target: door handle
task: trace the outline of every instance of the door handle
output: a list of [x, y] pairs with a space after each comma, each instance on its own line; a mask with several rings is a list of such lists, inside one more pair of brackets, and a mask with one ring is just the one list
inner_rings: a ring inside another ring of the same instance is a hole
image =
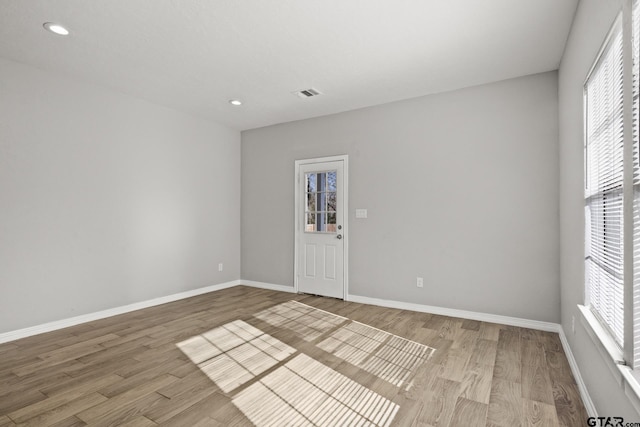
[[338, 238], [336, 239], [342, 239], [342, 235], [340, 234], [339, 233], [336, 237]]

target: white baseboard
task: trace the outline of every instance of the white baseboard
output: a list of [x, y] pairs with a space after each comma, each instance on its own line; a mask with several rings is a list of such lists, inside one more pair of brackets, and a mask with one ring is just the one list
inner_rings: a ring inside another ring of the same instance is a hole
[[514, 326], [552, 332], [559, 332], [560, 325], [555, 323], [539, 321], [485, 313], [439, 307], [419, 304], [373, 298], [355, 295], [348, 295], [348, 301], [385, 307], [422, 312], [453, 317]]
[[580, 372], [579, 368], [573, 354], [563, 329], [560, 324], [558, 332], [562, 343], [563, 348], [579, 390], [584, 405], [587, 412], [590, 417], [598, 417], [597, 412]]
[[246, 280], [238, 280], [239, 284], [257, 288], [272, 290], [291, 293], [295, 293], [295, 290], [293, 286], [287, 286], [269, 283], [256, 281]]
[[0, 334], [0, 344], [11, 341], [72, 326], [125, 313], [171, 302], [211, 292], [236, 286], [240, 284], [240, 280], [235, 280], [228, 282], [214, 285], [166, 296], [100, 311], [51, 322], [26, 328]]

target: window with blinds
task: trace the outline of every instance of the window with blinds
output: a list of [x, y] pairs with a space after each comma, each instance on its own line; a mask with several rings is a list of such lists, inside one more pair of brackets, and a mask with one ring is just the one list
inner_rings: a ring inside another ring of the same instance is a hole
[[617, 25], [613, 30], [608, 41], [585, 84], [585, 250], [586, 303], [622, 349], [624, 342], [623, 225], [623, 149], [624, 145], [623, 126], [623, 40], [621, 26]]
[[633, 59], [632, 86], [633, 93], [632, 110], [633, 172], [633, 241], [634, 253], [633, 259], [634, 268], [633, 316], [634, 358], [633, 365], [634, 369], [640, 368], [640, 112], [639, 108], [640, 88], [640, 11], [639, 2], [635, 0], [632, 4], [632, 55]]

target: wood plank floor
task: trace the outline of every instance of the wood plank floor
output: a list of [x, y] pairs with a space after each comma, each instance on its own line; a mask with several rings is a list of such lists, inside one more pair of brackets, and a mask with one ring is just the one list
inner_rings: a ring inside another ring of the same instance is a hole
[[357, 425], [428, 426], [585, 426], [587, 415], [557, 334], [475, 321], [378, 307], [306, 295], [296, 295], [240, 286], [44, 334], [0, 345], [0, 426], [134, 426]]

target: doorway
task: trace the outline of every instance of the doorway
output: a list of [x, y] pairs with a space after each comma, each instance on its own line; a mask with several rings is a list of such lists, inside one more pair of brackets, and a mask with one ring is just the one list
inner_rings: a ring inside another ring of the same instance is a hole
[[294, 276], [295, 290], [299, 292], [345, 299], [347, 295], [348, 275], [348, 246], [347, 207], [348, 155], [295, 161], [295, 252]]

